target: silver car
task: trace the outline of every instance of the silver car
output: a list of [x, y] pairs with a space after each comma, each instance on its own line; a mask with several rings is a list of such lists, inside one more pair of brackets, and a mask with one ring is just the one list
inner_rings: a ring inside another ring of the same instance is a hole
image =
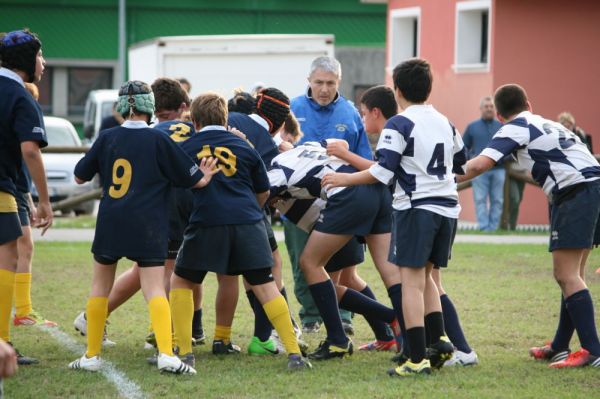
[[[79, 195], [87, 192], [93, 189], [95, 184], [98, 184], [94, 181], [79, 185], [75, 181], [73, 172], [76, 164], [83, 157], [84, 153], [55, 153], [43, 152], [42, 155], [47, 178], [50, 201], [55, 202]], [[55, 147], [82, 147], [81, 141], [74, 126], [67, 120], [62, 118], [45, 116], [44, 120], [48, 141], [48, 148]], [[66, 209], [62, 210], [63, 214], [73, 211], [77, 214], [91, 214], [94, 209], [94, 201], [87, 201], [76, 205], [70, 209]], [[37, 191], [34, 185], [32, 189], [32, 195], [35, 201], [37, 201]]]

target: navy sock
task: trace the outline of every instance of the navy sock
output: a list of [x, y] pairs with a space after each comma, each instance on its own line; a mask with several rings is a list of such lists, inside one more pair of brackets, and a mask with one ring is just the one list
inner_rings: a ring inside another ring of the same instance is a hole
[[388, 288], [387, 291], [400, 326], [402, 337], [402, 342], [399, 342], [402, 348], [403, 353], [408, 356], [409, 354], [409, 346], [410, 344], [407, 338], [407, 332], [403, 316], [402, 303], [402, 284], [397, 284]]
[[367, 285], [360, 291], [358, 291], [362, 294], [374, 300], [376, 300], [376, 296], [375, 295], [372, 291], [368, 285]]
[[442, 312], [434, 312], [427, 314], [424, 318], [426, 333], [426, 340], [429, 335], [429, 343], [426, 345], [429, 346], [439, 341], [441, 337], [445, 335], [443, 317]]
[[344, 294], [340, 299], [339, 306], [344, 309], [363, 315], [372, 329], [375, 335], [377, 340], [387, 341], [392, 340], [393, 336], [389, 334], [387, 324], [392, 322], [395, 317], [394, 310], [385, 306], [374, 300], [348, 287]]
[[600, 344], [596, 329], [594, 317], [594, 311], [592, 299], [588, 289], [584, 289], [572, 295], [565, 300], [567, 310], [575, 327], [582, 347], [594, 356], [600, 356]]
[[442, 308], [443, 317], [445, 329], [449, 339], [459, 351], [466, 353], [470, 353], [472, 350], [468, 344], [463, 332], [457, 312], [452, 302], [448, 296], [445, 294], [440, 297]]
[[326, 281], [310, 285], [309, 288], [324, 323], [327, 330], [327, 340], [335, 345], [346, 346], [348, 339], [344, 332], [339, 311], [335, 288], [331, 280], [329, 279]]
[[551, 346], [555, 351], [561, 351], [569, 349], [569, 344], [575, 330], [574, 326], [568, 311], [567, 310], [566, 303], [563, 295], [561, 295], [561, 303], [559, 321], [554, 339], [553, 340]]
[[411, 362], [418, 364], [425, 358], [425, 327], [414, 327], [407, 330], [406, 337], [405, 341], [409, 341], [410, 351], [410, 358]]
[[259, 340], [263, 342], [269, 339], [272, 331], [272, 326], [265, 312], [263, 307], [251, 289], [245, 292], [247, 296], [254, 313], [255, 317], [254, 328], [254, 334]]
[[202, 310], [201, 308], [199, 309], [194, 311], [192, 325], [192, 332], [200, 332], [203, 330], [202, 323]]

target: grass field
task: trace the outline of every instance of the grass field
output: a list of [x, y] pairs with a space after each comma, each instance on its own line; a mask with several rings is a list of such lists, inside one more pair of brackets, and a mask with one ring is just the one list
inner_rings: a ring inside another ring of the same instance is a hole
[[[137, 383], [148, 398], [200, 398], [369, 398], [415, 397], [498, 398], [553, 398], [598, 397], [600, 390], [600, 376], [597, 369], [551, 370], [545, 364], [532, 361], [527, 356], [528, 347], [551, 338], [557, 322], [559, 291], [552, 278], [550, 257], [544, 246], [456, 244], [450, 268], [444, 274], [444, 285], [459, 311], [467, 337], [480, 356], [481, 365], [475, 367], [444, 369], [430, 377], [404, 380], [392, 379], [384, 373], [390, 365], [388, 353], [356, 353], [352, 358], [314, 364], [314, 370], [295, 374], [286, 373], [286, 357], [258, 358], [246, 355], [218, 358], [212, 355], [209, 346], [196, 347], [198, 376], [192, 377], [161, 375], [144, 361], [151, 354], [142, 348], [148, 325], [147, 311], [142, 297], [138, 294], [110, 317], [109, 336], [119, 344], [102, 354], [130, 379]], [[118, 397], [118, 391], [101, 374], [69, 371], [65, 365], [77, 357], [44, 331], [29, 327], [13, 328], [13, 341], [23, 352], [40, 358], [41, 365], [20, 368], [16, 378], [5, 381], [6, 398], [84, 397], [93, 398]], [[34, 307], [46, 317], [59, 323], [62, 330], [83, 344], [85, 340], [77, 335], [72, 326], [73, 317], [84, 307], [91, 280], [90, 244], [41, 243], [36, 246], [33, 286]], [[253, 320], [245, 295], [241, 294], [232, 339], [244, 349], [251, 337]], [[214, 326], [215, 279], [209, 276], [205, 289], [204, 322], [210, 340]], [[596, 308], [600, 309], [600, 275], [593, 273], [600, 263], [600, 255], [594, 253], [589, 261], [588, 284], [595, 299]], [[360, 267], [360, 273], [371, 285], [380, 300], [387, 304], [388, 299], [370, 261]], [[354, 343], [361, 344], [371, 338], [366, 321], [356, 316]], [[284, 271], [290, 294], [292, 287], [287, 256], [284, 251]], [[304, 337], [315, 348], [324, 332]], [[292, 308], [297, 311], [299, 305], [292, 299]], [[575, 339], [571, 348], [577, 349], [579, 342]], [[124, 263], [119, 270], [129, 266]]]

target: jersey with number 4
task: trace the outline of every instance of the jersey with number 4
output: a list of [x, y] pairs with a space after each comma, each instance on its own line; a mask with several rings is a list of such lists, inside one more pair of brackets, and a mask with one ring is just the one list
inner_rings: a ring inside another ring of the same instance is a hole
[[414, 208], [424, 209], [451, 218], [458, 218], [460, 208], [454, 173], [464, 174], [463, 166], [466, 162], [466, 151], [460, 135], [446, 117], [429, 105], [412, 105], [399, 114], [389, 119], [381, 133], [376, 151], [376, 163], [369, 169], [371, 174], [382, 183], [394, 185], [393, 206], [395, 210], [404, 210]]
[[103, 131], [90, 150], [78, 163], [75, 168], [75, 175], [83, 180], [90, 181], [98, 172], [103, 185], [103, 193], [100, 203], [92, 252], [96, 254], [117, 257], [142, 257], [146, 259], [164, 259], [167, 253], [168, 227], [168, 210], [167, 206], [171, 185], [182, 187], [191, 187], [202, 178], [202, 174], [193, 160], [183, 152], [177, 144], [161, 131], [149, 127], [143, 122], [126, 121], [123, 125]]
[[494, 136], [487, 148], [480, 153], [496, 161], [507, 155], [513, 154], [521, 166], [527, 168], [536, 182], [542, 186], [545, 193], [549, 197], [566, 187], [581, 183], [600, 179], [600, 166], [598, 162], [581, 141], [579, 137], [558, 123], [533, 114], [525, 110], [514, 119], [503, 126]]

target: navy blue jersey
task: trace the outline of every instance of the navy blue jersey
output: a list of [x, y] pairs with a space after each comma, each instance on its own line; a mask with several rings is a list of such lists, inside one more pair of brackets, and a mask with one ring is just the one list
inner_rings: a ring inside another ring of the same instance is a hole
[[28, 169], [25, 163], [26, 162], [22, 162], [21, 168], [18, 175], [17, 180], [15, 183], [17, 190], [22, 193], [27, 193], [31, 191], [32, 179]]
[[96, 229], [92, 252], [99, 255], [123, 257], [165, 258], [167, 251], [168, 230], [167, 205], [171, 185], [182, 187], [191, 187], [203, 177], [195, 163], [170, 139], [161, 131], [150, 128], [143, 122], [126, 121], [124, 125], [106, 130], [101, 134], [87, 154], [76, 164], [75, 175], [83, 180], [90, 181], [98, 172], [103, 185], [103, 195], [100, 203]]
[[23, 163], [20, 143], [27, 141], [37, 141], [40, 147], [47, 147], [47, 139], [41, 109], [37, 103], [24, 87], [21, 78], [10, 70], [0, 68], [0, 187], [1, 191], [16, 195], [16, 185]]
[[175, 120], [170, 120], [161, 122], [155, 125], [154, 128], [158, 129], [169, 135], [173, 141], [179, 143], [184, 141], [191, 137], [195, 132], [194, 126], [191, 122], [187, 122]]
[[279, 153], [278, 148], [270, 134], [267, 128], [262, 126], [250, 116], [241, 113], [233, 112], [229, 114], [228, 121], [228, 125], [236, 128], [246, 135], [247, 140], [251, 143], [259, 154], [266, 167], [270, 169], [271, 162]]
[[269, 180], [267, 176], [266, 169], [257, 151], [251, 147], [246, 141], [228, 132], [224, 128], [220, 129], [214, 126], [209, 126], [181, 144], [185, 152], [199, 161], [202, 158], [212, 156], [218, 158], [218, 166], [222, 171], [213, 176], [210, 184], [201, 189], [194, 189], [194, 210], [190, 219], [190, 223], [197, 223], [207, 226], [254, 223], [263, 219], [263, 213], [256, 200], [255, 194], [269, 191]]

